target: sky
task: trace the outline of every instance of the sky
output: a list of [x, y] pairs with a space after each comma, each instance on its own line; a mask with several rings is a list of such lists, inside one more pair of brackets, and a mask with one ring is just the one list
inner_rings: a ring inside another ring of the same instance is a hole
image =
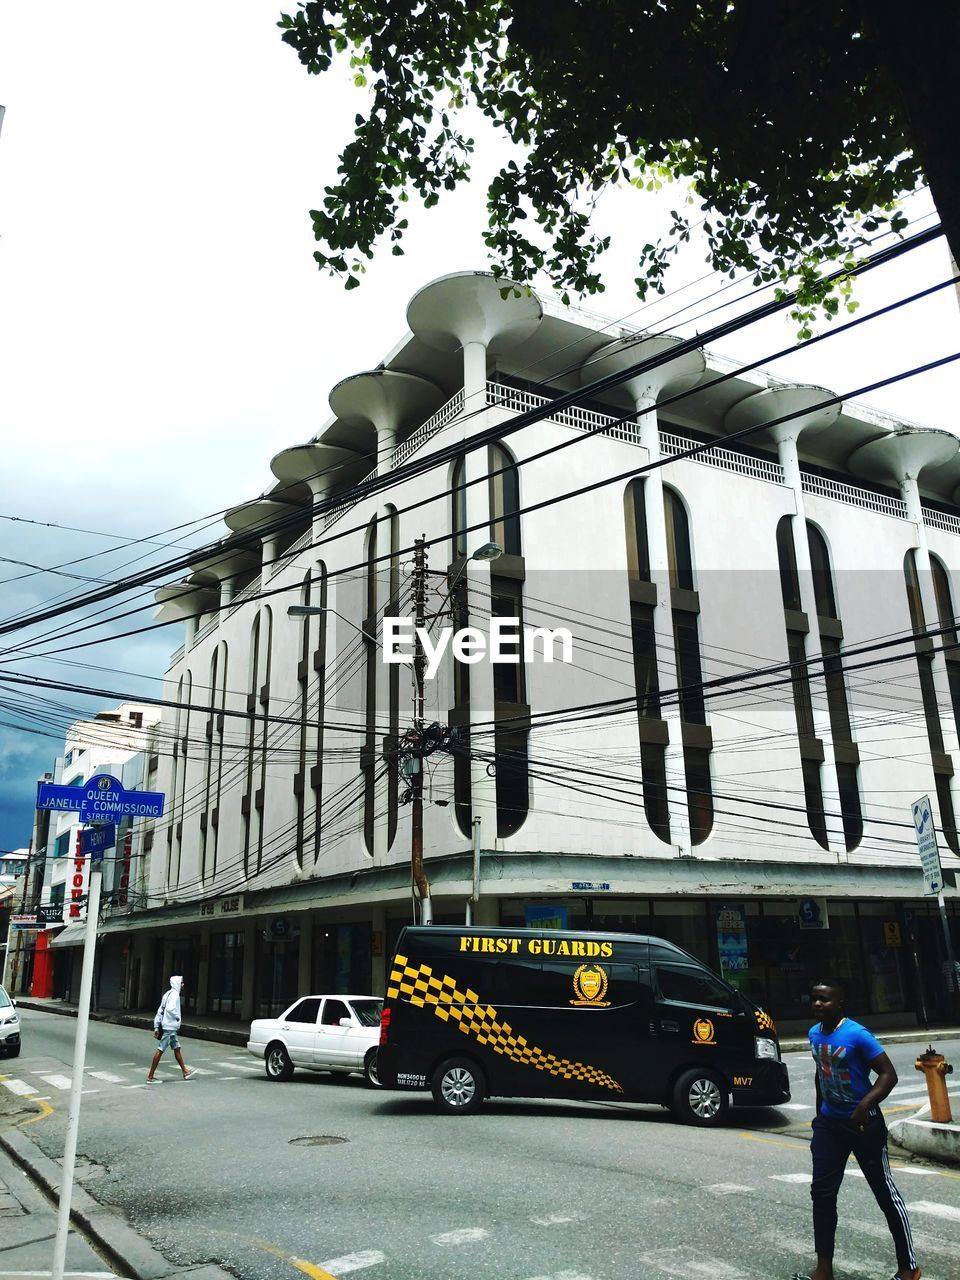
[[[379, 252], [359, 289], [350, 292], [315, 268], [309, 210], [320, 202], [364, 98], [344, 67], [319, 78], [308, 76], [277, 30], [280, 0], [175, 0], [162, 6], [46, 0], [42, 8], [0, 0], [0, 101], [7, 107], [0, 140], [0, 500], [0, 521], [0, 618], [84, 584], [31, 569], [91, 556], [68, 571], [109, 578], [137, 554], [166, 554], [161, 546], [109, 548], [149, 536], [166, 545], [182, 534], [162, 532], [258, 495], [270, 482], [269, 459], [281, 448], [313, 436], [328, 415], [327, 392], [342, 378], [377, 364], [402, 335], [406, 302], [417, 289], [439, 274], [489, 265], [482, 242], [484, 184], [511, 152], [484, 119], [470, 122], [478, 144], [475, 181], [428, 212], [412, 206], [405, 257]], [[846, 391], [892, 372], [960, 349], [960, 311], [952, 290], [927, 302], [770, 366], [780, 376]], [[728, 283], [704, 277], [703, 246], [695, 243], [669, 278], [671, 296], [643, 310], [632, 293], [636, 250], [663, 230], [681, 192], [648, 193], [609, 191], [597, 207], [596, 228], [615, 237], [606, 270], [607, 292], [584, 305], [630, 324], [650, 328]], [[58, 738], [26, 732], [21, 720], [0, 706], [0, 849], [24, 846], [29, 837], [36, 777], [53, 764]], [[959, 431], [960, 375], [953, 367], [866, 397], [869, 403], [913, 421]], [[173, 628], [85, 651], [86, 661], [143, 675], [123, 678], [124, 690], [153, 692], [180, 637]], [[856, 293], [864, 311], [947, 277], [950, 263], [942, 240], [861, 282]], [[796, 328], [784, 319], [743, 330], [717, 349], [747, 360], [790, 343]], [[109, 685], [106, 673], [28, 662], [8, 653], [1, 660], [19, 670]], [[685, 336], [712, 323], [704, 313], [730, 296], [712, 296], [666, 325]], [[913, 219], [930, 218], [930, 201], [921, 193], [906, 206]]]

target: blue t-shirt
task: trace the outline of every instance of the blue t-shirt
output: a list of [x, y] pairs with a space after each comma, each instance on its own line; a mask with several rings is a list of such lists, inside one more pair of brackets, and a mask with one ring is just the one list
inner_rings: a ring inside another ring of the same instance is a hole
[[844, 1018], [838, 1026], [828, 1034], [823, 1032], [819, 1022], [809, 1030], [809, 1040], [817, 1070], [821, 1099], [821, 1115], [848, 1119], [857, 1105], [871, 1089], [869, 1062], [884, 1052], [882, 1045], [864, 1026], [849, 1018]]

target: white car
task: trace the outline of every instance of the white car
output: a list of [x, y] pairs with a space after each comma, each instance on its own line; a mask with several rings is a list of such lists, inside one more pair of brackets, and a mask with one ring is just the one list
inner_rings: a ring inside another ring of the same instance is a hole
[[259, 1019], [252, 1022], [247, 1047], [248, 1051], [263, 1059], [268, 1080], [288, 1081], [296, 1068], [321, 1072], [362, 1073], [369, 1087], [379, 1087], [375, 1061], [380, 1038], [380, 1020], [383, 1002], [381, 998], [352, 995], [315, 995], [300, 998], [278, 1018]]
[[19, 1055], [21, 1050], [21, 1034], [20, 1021], [14, 1001], [10, 998], [2, 986], [0, 986], [0, 1053], [9, 1057], [15, 1057]]

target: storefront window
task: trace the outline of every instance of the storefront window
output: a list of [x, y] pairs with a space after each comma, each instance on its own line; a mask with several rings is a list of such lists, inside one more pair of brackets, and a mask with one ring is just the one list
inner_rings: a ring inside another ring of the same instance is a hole
[[869, 986], [870, 1012], [884, 1013], [904, 1010], [907, 1006], [904, 981], [905, 939], [896, 908], [888, 903], [861, 904], [859, 911], [862, 947], [866, 966], [866, 979]]
[[273, 1017], [287, 1009], [298, 996], [299, 929], [294, 929], [292, 935], [284, 937], [275, 937], [267, 930], [259, 930], [257, 937], [257, 1017]]
[[713, 953], [707, 934], [706, 904], [703, 900], [695, 901], [654, 901], [650, 933], [673, 943], [708, 965], [714, 964]]
[[213, 1013], [239, 1015], [242, 992], [244, 954], [243, 950], [244, 936], [242, 932], [214, 934], [211, 939], [210, 972], [210, 1008]]

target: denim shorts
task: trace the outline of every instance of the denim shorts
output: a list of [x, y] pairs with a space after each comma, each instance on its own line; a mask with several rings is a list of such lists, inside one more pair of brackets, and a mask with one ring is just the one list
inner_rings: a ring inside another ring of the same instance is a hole
[[163, 1031], [157, 1046], [158, 1051], [163, 1053], [168, 1047], [175, 1051], [181, 1048], [176, 1030]]

